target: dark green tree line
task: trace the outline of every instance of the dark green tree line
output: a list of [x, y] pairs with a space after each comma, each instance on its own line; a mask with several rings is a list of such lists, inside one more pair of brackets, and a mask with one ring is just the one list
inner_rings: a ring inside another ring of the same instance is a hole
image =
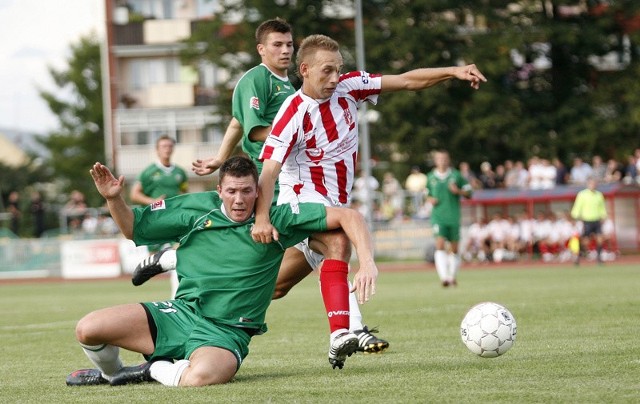
[[[390, 0], [363, 0], [366, 67], [368, 71], [394, 74], [420, 67], [438, 67], [472, 62], [477, 64], [489, 80], [479, 91], [473, 91], [463, 83], [451, 81], [418, 93], [384, 94], [375, 108], [381, 118], [371, 125], [372, 155], [378, 160], [394, 162], [399, 174], [413, 164], [425, 166], [429, 151], [435, 148], [449, 149], [456, 160], [466, 160], [476, 167], [483, 160], [500, 162], [506, 159], [526, 159], [534, 155], [569, 159], [573, 156], [599, 154], [620, 159], [640, 144], [638, 104], [638, 31], [633, 31], [633, 16], [639, 13], [640, 6], [631, 0], [612, 2], [554, 0], [550, 1]], [[278, 16], [286, 19], [294, 25], [296, 43], [307, 34], [320, 33], [331, 35], [342, 44], [346, 70], [355, 68], [354, 22], [350, 19], [330, 18], [321, 10], [343, 6], [353, 8], [353, 1], [280, 1], [253, 0], [242, 2], [220, 2], [225, 12], [245, 16], [235, 29], [223, 28], [223, 17], [205, 25], [192, 38], [188, 59], [195, 60], [200, 55], [238, 74], [258, 62], [252, 32], [261, 20]], [[603, 71], [595, 66], [592, 58], [606, 55], [613, 51], [620, 54], [622, 70]], [[226, 84], [218, 107], [229, 112], [233, 81]], [[204, 51], [194, 44], [207, 43]]]

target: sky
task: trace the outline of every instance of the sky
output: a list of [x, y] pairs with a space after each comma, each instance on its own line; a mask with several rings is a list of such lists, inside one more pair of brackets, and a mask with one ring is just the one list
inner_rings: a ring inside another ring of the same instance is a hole
[[52, 91], [57, 89], [48, 72], [48, 65], [58, 70], [65, 70], [67, 66], [66, 61], [70, 54], [70, 45], [78, 42], [79, 38], [94, 31], [100, 38], [104, 38], [104, 0], [0, 0], [0, 128], [18, 130], [44, 134], [57, 128], [58, 124], [56, 117], [50, 112], [47, 105], [38, 94], [38, 88]]

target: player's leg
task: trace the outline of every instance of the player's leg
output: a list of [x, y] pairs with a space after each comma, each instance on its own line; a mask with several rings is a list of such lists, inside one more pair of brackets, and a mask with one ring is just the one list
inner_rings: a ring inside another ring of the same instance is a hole
[[447, 238], [450, 243], [450, 250], [448, 254], [448, 277], [449, 283], [453, 286], [457, 286], [457, 275], [459, 271], [461, 261], [458, 250], [460, 237], [460, 225], [455, 225], [453, 226], [448, 226], [447, 233]]
[[151, 377], [165, 385], [174, 386], [185, 386], [196, 387], [227, 383], [233, 378], [237, 371], [238, 367], [238, 361], [235, 355], [229, 350], [217, 347], [207, 346], [198, 348], [194, 351], [188, 360], [183, 360], [173, 363], [162, 361], [152, 364], [150, 371]]
[[[204, 320], [196, 315], [192, 319], [193, 328], [184, 334], [174, 333], [179, 341], [186, 336], [181, 346], [183, 350], [174, 351], [174, 357], [178, 359], [175, 363], [164, 360], [155, 360], [149, 367], [149, 377], [167, 386], [189, 386], [194, 387], [221, 384], [231, 381], [249, 351], [248, 347], [251, 340], [251, 333], [235, 327], [220, 325], [213, 322]], [[158, 351], [162, 350], [163, 346], [159, 346]], [[163, 338], [170, 335], [162, 334]]]
[[290, 290], [294, 286], [311, 273], [313, 269], [311, 267], [302, 251], [295, 247], [291, 247], [286, 250], [281, 264], [279, 270], [274, 293], [273, 299], [278, 299], [284, 297]]
[[443, 286], [445, 287], [449, 286], [448, 275], [449, 271], [448, 268], [448, 254], [446, 250], [445, 251], [446, 242], [445, 238], [441, 235], [442, 227], [434, 223], [433, 226], [433, 232], [435, 239], [435, 243], [434, 262], [436, 269], [437, 274]]
[[[132, 283], [136, 286], [141, 285], [151, 278], [161, 273], [173, 270], [175, 270], [177, 262], [176, 250], [170, 247], [167, 247], [147, 257], [136, 266], [132, 276]], [[175, 295], [173, 292], [172, 297]], [[177, 275], [175, 275], [177, 281]], [[177, 286], [175, 288], [177, 291]]]
[[[324, 255], [325, 259], [320, 271], [321, 281], [321, 288], [323, 280], [326, 283], [327, 276], [323, 274], [327, 267], [327, 261], [332, 259], [334, 264], [338, 262], [342, 269], [345, 264], [348, 272], [349, 268], [348, 263], [351, 257], [351, 244], [343, 231], [332, 231], [312, 236], [310, 243], [311, 247], [320, 252]], [[358, 350], [368, 353], [382, 352], [390, 346], [388, 342], [373, 335], [376, 329], [370, 329], [363, 323], [362, 316], [355, 293], [348, 293], [349, 331], [358, 337]], [[323, 290], [323, 299], [326, 303], [332, 296], [326, 296]], [[348, 291], [352, 285], [348, 283]]]
[[154, 344], [145, 311], [141, 304], [129, 304], [98, 310], [90, 313], [81, 319], [76, 326], [76, 337], [86, 355], [98, 369], [84, 369], [71, 373], [67, 378], [67, 385], [86, 385], [107, 383], [123, 366], [119, 356], [119, 347], [145, 354], [151, 354], [154, 350]]

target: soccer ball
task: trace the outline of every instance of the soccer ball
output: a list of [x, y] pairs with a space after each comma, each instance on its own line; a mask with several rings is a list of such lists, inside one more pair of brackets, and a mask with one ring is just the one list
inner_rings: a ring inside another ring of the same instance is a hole
[[509, 310], [502, 305], [492, 302], [483, 302], [472, 307], [467, 313], [461, 322], [460, 333], [463, 342], [470, 351], [482, 357], [489, 358], [500, 356], [509, 350], [514, 343], [516, 336], [516, 323], [515, 319]]

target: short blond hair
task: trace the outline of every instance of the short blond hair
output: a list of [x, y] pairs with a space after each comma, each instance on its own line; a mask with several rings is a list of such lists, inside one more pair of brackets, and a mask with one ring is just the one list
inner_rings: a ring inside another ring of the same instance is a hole
[[297, 71], [300, 76], [300, 65], [304, 62], [308, 62], [309, 58], [313, 57], [318, 50], [325, 50], [334, 52], [338, 52], [340, 48], [338, 42], [325, 35], [317, 34], [315, 35], [311, 35], [303, 39], [299, 47], [296, 57]]

